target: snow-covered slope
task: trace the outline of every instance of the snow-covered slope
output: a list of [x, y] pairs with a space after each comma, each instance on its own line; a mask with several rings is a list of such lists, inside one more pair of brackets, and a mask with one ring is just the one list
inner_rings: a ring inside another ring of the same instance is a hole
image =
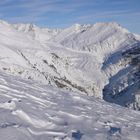
[[20, 77], [16, 77], [0, 72], [0, 139], [3, 140], [67, 140], [139, 140], [140, 136], [140, 112], [133, 111], [116, 105], [110, 104], [104, 101], [97, 99], [93, 97], [89, 97], [83, 94], [83, 95], [77, 92], [70, 92], [51, 87], [53, 86], [39, 85], [38, 83], [21, 79]]
[[[82, 25], [76, 24], [63, 30], [42, 29], [32, 24], [10, 24], [4, 21], [0, 21], [0, 69], [3, 71], [26, 78], [31, 80], [35, 80], [42, 83], [69, 90], [76, 91], [90, 95], [102, 98], [110, 102], [114, 102], [121, 105], [126, 106], [130, 106], [136, 102], [135, 96], [136, 92], [133, 90], [129, 91], [130, 87], [138, 81], [133, 81], [134, 77], [134, 72], [131, 72], [131, 70], [136, 68], [138, 72], [139, 70], [138, 64], [134, 66], [131, 65], [130, 61], [131, 53], [128, 58], [127, 52], [132, 49], [139, 46], [139, 39], [138, 35], [134, 35], [116, 23], [99, 23], [92, 25]], [[125, 96], [118, 96], [123, 94]], [[137, 92], [139, 89], [137, 86]]]
[[[105, 87], [103, 91], [104, 95], [104, 99], [110, 102], [113, 102], [119, 104], [123, 106], [127, 106], [135, 109], [138, 110], [140, 109], [140, 98], [139, 100], [140, 94], [140, 42], [139, 42], [135, 44], [131, 48], [126, 51], [125, 50], [122, 54], [122, 56], [119, 60], [121, 65], [126, 66], [121, 69], [114, 75], [113, 74], [109, 80], [109, 82]], [[114, 65], [117, 65], [118, 62], [115, 62]], [[109, 64], [111, 68], [113, 64]]]

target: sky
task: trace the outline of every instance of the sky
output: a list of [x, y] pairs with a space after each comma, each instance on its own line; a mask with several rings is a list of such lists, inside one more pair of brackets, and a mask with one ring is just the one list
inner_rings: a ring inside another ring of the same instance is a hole
[[72, 25], [73, 24], [77, 23], [82, 24], [93, 24], [99, 22], [116, 22], [120, 24], [132, 32], [139, 34], [140, 34], [140, 0], [0, 0], [0, 18], [1, 20], [5, 20], [12, 23], [33, 23], [37, 25], [42, 27], [57, 28], [65, 28]]

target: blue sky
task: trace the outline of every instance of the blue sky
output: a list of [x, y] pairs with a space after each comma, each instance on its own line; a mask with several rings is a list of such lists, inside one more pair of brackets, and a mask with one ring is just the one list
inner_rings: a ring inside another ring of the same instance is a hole
[[97, 22], [117, 22], [131, 31], [140, 34], [140, 0], [0, 0], [0, 17], [2, 20], [6, 20], [13, 23], [21, 22], [26, 23], [34, 23], [38, 25], [43, 27], [58, 28], [64, 28], [69, 26], [75, 23], [79, 23], [83, 24], [85, 23], [89, 23], [93, 24]]

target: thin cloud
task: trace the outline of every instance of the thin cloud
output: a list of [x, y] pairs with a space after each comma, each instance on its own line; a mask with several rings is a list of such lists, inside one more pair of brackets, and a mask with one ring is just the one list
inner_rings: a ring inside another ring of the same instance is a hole
[[[37, 24], [49, 25], [54, 27], [60, 25], [58, 26], [68, 25], [76, 22], [87, 23], [100, 22], [105, 21], [110, 21], [114, 20], [118, 22], [122, 22], [126, 24], [128, 23], [140, 22], [139, 15], [140, 17], [140, 10], [139, 6], [140, 4], [139, 0], [87, 0], [1, 0], [0, 3], [0, 18], [5, 19], [9, 21], [16, 22], [34, 22]], [[125, 22], [126, 18], [127, 19], [127, 23]]]
[[140, 12], [138, 11], [123, 10], [120, 10], [116, 11], [110, 11], [96, 12], [90, 15], [86, 15], [78, 17], [79, 20], [85, 20], [97, 17], [99, 18], [104, 17], [105, 18], [117, 16], [139, 16], [140, 14]]

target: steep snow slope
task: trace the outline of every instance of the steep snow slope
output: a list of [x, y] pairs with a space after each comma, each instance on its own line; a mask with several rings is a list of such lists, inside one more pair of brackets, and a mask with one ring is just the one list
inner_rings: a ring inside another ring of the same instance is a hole
[[[123, 52], [122, 55], [123, 57], [119, 60], [121, 63], [121, 65], [125, 65], [125, 67], [119, 71], [109, 79], [109, 82], [105, 87], [103, 91], [104, 95], [104, 99], [110, 102], [113, 102], [124, 106], [128, 106], [137, 110], [139, 110], [140, 108], [140, 98], [139, 100], [140, 94], [140, 42], [139, 42], [135, 44], [134, 44], [132, 48], [128, 49], [128, 50]], [[118, 61], [117, 63], [116, 61], [114, 65], [117, 65]], [[110, 65], [112, 65], [111, 63]]]
[[57, 35], [53, 40], [59, 42], [65, 46], [66, 47], [71, 48], [77, 50], [87, 51], [95, 53], [95, 52], [103, 58], [107, 55], [114, 52], [115, 51], [123, 48], [128, 44], [133, 43], [134, 35], [133, 35], [128, 31], [120, 26], [119, 24], [115, 23], [96, 23], [98, 24], [90, 25], [79, 25], [77, 24], [70, 27], [64, 30]]
[[[105, 79], [101, 72], [99, 68], [100, 67], [99, 63], [100, 59], [96, 58], [96, 54], [93, 55], [87, 52], [83, 52], [75, 51], [65, 48], [61, 44], [50, 41], [46, 42], [33, 38], [29, 34], [25, 34], [24, 30], [19, 29], [22, 25], [19, 26], [18, 29], [7, 23], [1, 23], [1, 36], [0, 40], [2, 52], [1, 50], [1, 69], [17, 74], [30, 79], [33, 79], [44, 82], [47, 84], [56, 85], [62, 87], [79, 90], [86, 93], [91, 95], [96, 94], [96, 96], [102, 96], [101, 91], [104, 84], [102, 81]], [[94, 74], [92, 71], [94, 67]], [[98, 83], [99, 87], [96, 86]], [[87, 74], [87, 69], [89, 71]], [[42, 33], [40, 32], [39, 36]]]
[[[139, 84], [140, 79], [139, 75], [140, 67], [139, 63], [140, 61], [139, 57], [140, 51], [139, 35], [136, 35], [131, 33], [116, 23], [98, 23], [94, 25], [80, 25], [76, 24], [71, 27], [66, 29], [56, 36], [53, 40], [60, 43], [65, 47], [84, 52], [88, 52], [96, 57], [96, 62], [94, 62], [95, 66], [92, 71], [98, 71], [94, 68], [98, 65], [98, 70], [100, 70], [102, 77], [97, 72], [94, 80], [94, 82], [96, 78], [102, 80], [94, 85], [99, 88], [103, 90], [103, 98], [107, 101], [119, 104], [119, 105], [131, 107], [135, 109], [140, 109], [139, 93], [140, 89]], [[89, 71], [88, 67], [87, 69], [88, 73]], [[99, 95], [100, 91], [98, 94]]]
[[116, 105], [110, 104], [100, 100], [93, 97], [89, 97], [83, 94], [83, 95], [77, 92], [70, 92], [44, 85], [40, 85], [34, 82], [29, 81], [0, 72], [0, 135], [0, 139], [3, 140], [67, 140], [139, 140], [140, 136], [140, 113]]
[[[116, 23], [98, 23], [94, 25], [82, 25], [76, 24], [66, 29], [60, 30], [41, 29], [33, 24], [10, 24], [1, 20], [0, 25], [0, 69], [6, 72], [11, 73], [15, 75], [19, 75], [23, 78], [34, 80], [40, 82], [69, 90], [78, 91], [93, 96], [99, 97], [104, 99], [110, 102], [114, 102], [121, 105], [126, 106], [130, 106], [134, 103], [135, 105], [135, 90], [131, 90], [131, 94], [127, 94], [129, 87], [137, 81], [133, 82], [134, 72], [131, 72], [131, 66], [135, 69], [138, 65], [133, 67], [128, 59], [132, 56], [127, 57], [126, 53], [137, 46], [139, 46], [139, 37], [131, 33]], [[119, 96], [121, 92], [125, 96]], [[136, 69], [139, 71], [139, 68]]]

